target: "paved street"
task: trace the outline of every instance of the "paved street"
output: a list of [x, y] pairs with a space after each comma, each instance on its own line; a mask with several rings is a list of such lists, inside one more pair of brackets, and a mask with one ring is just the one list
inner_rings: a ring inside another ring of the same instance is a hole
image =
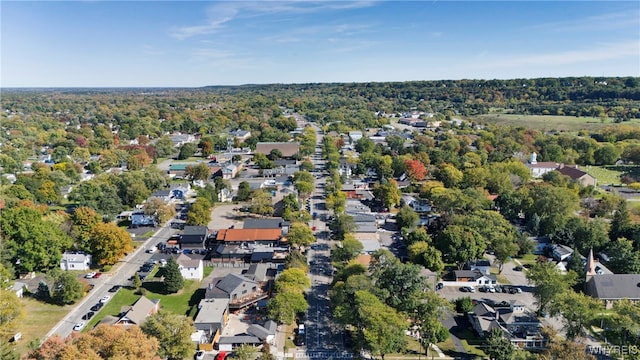
[[103, 296], [108, 295], [113, 297], [116, 293], [108, 293], [108, 290], [114, 285], [130, 285], [129, 278], [134, 275], [138, 268], [150, 258], [152, 254], [146, 253], [145, 249], [159, 242], [168, 240], [172, 234], [178, 231], [166, 226], [159, 229], [153, 236], [148, 239], [132, 253], [127, 256], [116, 265], [113, 268], [110, 272], [104, 274], [98, 279], [90, 280], [95, 286], [87, 296], [83, 299], [46, 335], [47, 338], [55, 334], [65, 337], [72, 333], [74, 324], [80, 322], [83, 315], [90, 311], [90, 308], [97, 303]]

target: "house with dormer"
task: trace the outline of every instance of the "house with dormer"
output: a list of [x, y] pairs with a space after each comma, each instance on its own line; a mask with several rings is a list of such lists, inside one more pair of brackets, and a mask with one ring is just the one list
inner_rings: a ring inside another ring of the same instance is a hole
[[160, 300], [158, 299], [151, 300], [142, 295], [132, 306], [125, 308], [120, 317], [113, 325], [128, 326], [134, 325], [141, 326], [149, 316], [158, 312]]
[[515, 301], [509, 303], [492, 305], [486, 302], [478, 302], [467, 315], [468, 320], [474, 330], [480, 338], [486, 338], [495, 330], [501, 331], [506, 338], [510, 340], [513, 345], [523, 349], [532, 350], [537, 350], [542, 349], [546, 346], [547, 340], [541, 333], [542, 325], [538, 318], [523, 305]]
[[214, 278], [208, 286], [205, 295], [205, 299], [229, 299], [229, 309], [234, 310], [241, 309], [254, 304], [261, 300], [268, 298], [268, 294], [263, 289], [258, 282], [241, 275], [231, 273], [224, 277]]

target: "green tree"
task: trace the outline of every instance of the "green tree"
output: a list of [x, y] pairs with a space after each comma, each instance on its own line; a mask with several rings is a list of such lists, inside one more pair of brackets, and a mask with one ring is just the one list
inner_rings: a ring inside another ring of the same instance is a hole
[[442, 182], [447, 188], [454, 188], [462, 181], [464, 176], [463, 172], [459, 170], [454, 166], [450, 164], [443, 164], [434, 172], [434, 176], [437, 180]]
[[183, 160], [187, 159], [195, 154], [197, 150], [197, 148], [196, 144], [192, 143], [186, 143], [181, 146], [178, 155], [177, 159], [179, 160]]
[[355, 294], [356, 311], [358, 319], [358, 326], [363, 336], [363, 339], [367, 347], [373, 355], [378, 355], [384, 360], [386, 354], [391, 353], [399, 352], [406, 347], [406, 342], [405, 331], [407, 327], [406, 319], [393, 308], [384, 304], [374, 295], [366, 291], [357, 291]]
[[274, 210], [271, 194], [267, 191], [262, 189], [254, 192], [251, 201], [250, 212], [261, 215], [265, 216], [273, 214]]
[[21, 321], [25, 315], [23, 305], [19, 298], [17, 296], [15, 292], [3, 287], [0, 290], [0, 339], [4, 340], [16, 333], [20, 326]]
[[35, 271], [45, 271], [58, 266], [63, 252], [71, 247], [72, 239], [68, 236], [54, 223], [43, 219], [42, 213], [34, 207], [25, 205], [4, 209], [0, 221], [0, 227], [4, 233], [4, 237], [7, 241], [7, 253], [13, 255], [11, 262], [19, 273]]
[[614, 165], [616, 161], [620, 158], [621, 152], [614, 144], [610, 143], [606, 143], [596, 150], [594, 154], [595, 164], [598, 165]]
[[156, 141], [155, 145], [156, 153], [158, 157], [168, 157], [172, 155], [175, 151], [174, 144], [172, 140], [167, 136], [162, 136]]
[[390, 180], [384, 181], [380, 184], [376, 184], [373, 189], [373, 192], [376, 198], [376, 199], [380, 200], [389, 210], [399, 204], [401, 199], [401, 193], [397, 182], [393, 179], [388, 179]]
[[584, 294], [575, 292], [570, 289], [561, 293], [553, 304], [551, 313], [558, 313], [562, 314], [563, 324], [563, 328], [568, 339], [573, 340], [577, 337], [582, 336], [586, 334], [586, 329], [603, 308], [601, 301]]
[[137, 289], [141, 287], [142, 286], [142, 282], [138, 272], [137, 274], [137, 271], [132, 280], [132, 282], [133, 286]]
[[209, 168], [206, 163], [202, 162], [197, 165], [193, 166], [194, 165], [187, 165], [185, 172], [185, 176], [189, 179], [194, 181], [197, 180], [206, 180], [210, 178], [211, 174]]
[[236, 197], [237, 202], [238, 201], [245, 201], [249, 199], [251, 195], [251, 189], [249, 183], [245, 181], [241, 181], [239, 185]]
[[212, 206], [208, 199], [202, 197], [198, 197], [188, 210], [186, 224], [190, 225], [201, 226], [206, 226], [211, 220], [211, 208]]
[[243, 344], [235, 349], [234, 352], [234, 358], [238, 359], [239, 360], [255, 360], [257, 354], [257, 350], [254, 346], [246, 344]]
[[435, 245], [437, 249], [441, 251], [446, 262], [455, 262], [460, 270], [466, 261], [477, 259], [481, 257], [485, 250], [486, 246], [483, 237], [476, 231], [468, 226], [456, 225], [450, 225], [436, 237]]
[[75, 209], [75, 211], [71, 214], [70, 219], [72, 226], [71, 233], [76, 241], [79, 248], [86, 251], [91, 251], [90, 241], [93, 228], [98, 224], [102, 222], [101, 216], [96, 213], [93, 209], [85, 206], [82, 206]]
[[57, 268], [49, 272], [48, 276], [52, 279], [53, 283], [51, 293], [51, 299], [55, 302], [62, 305], [73, 304], [84, 295], [85, 288], [83, 284], [80, 282], [75, 274], [63, 271]]
[[505, 236], [496, 236], [493, 240], [491, 245], [495, 253], [496, 262], [498, 263], [499, 267], [499, 273], [501, 273], [503, 269], [503, 265], [507, 262], [518, 253], [519, 249], [518, 245], [512, 238]]
[[344, 239], [335, 246], [332, 251], [331, 257], [334, 262], [347, 264], [347, 263], [358, 256], [364, 248], [361, 242], [355, 238], [352, 234], [346, 234]]
[[636, 274], [640, 272], [640, 254], [634, 249], [633, 242], [625, 238], [619, 238], [615, 241], [611, 242], [607, 249], [607, 253], [610, 257], [609, 261], [607, 265], [609, 269], [615, 273], [626, 274]]
[[289, 290], [286, 290], [278, 293], [267, 302], [267, 311], [270, 318], [274, 319], [280, 323], [289, 325], [292, 324], [295, 318], [296, 314], [307, 311], [308, 304], [301, 292]]
[[435, 272], [439, 273], [444, 270], [444, 263], [442, 259], [442, 253], [432, 245], [425, 241], [417, 241], [408, 246], [408, 252], [410, 260], [413, 263], [421, 265]]
[[416, 226], [418, 223], [419, 217], [417, 213], [413, 209], [406, 205], [403, 205], [396, 215], [396, 222], [399, 228], [409, 230]]
[[306, 246], [310, 245], [316, 241], [315, 237], [311, 229], [307, 224], [298, 222], [294, 222], [296, 223], [291, 224], [287, 238], [292, 245], [297, 247]]
[[141, 327], [141, 329], [144, 333], [157, 339], [159, 344], [158, 355], [175, 360], [187, 358], [193, 351], [193, 345], [191, 339], [191, 334], [196, 330], [191, 319], [183, 315], [177, 315], [165, 310], [161, 310], [156, 313], [148, 317]]
[[264, 154], [260, 153], [256, 153], [253, 160], [256, 165], [257, 165], [259, 169], [272, 169], [273, 167], [273, 162]]
[[0, 359], [7, 360], [18, 360], [20, 359], [20, 355], [16, 352], [14, 347], [7, 341], [5, 341], [5, 337], [3, 335], [3, 338], [0, 338]]
[[414, 311], [421, 300], [427, 285], [424, 277], [420, 275], [421, 266], [409, 263], [405, 264], [401, 262], [387, 250], [380, 250], [373, 254], [370, 266], [370, 272], [376, 286], [380, 291], [378, 296], [388, 305], [399, 311], [410, 313]]
[[341, 241], [345, 239], [346, 234], [350, 233], [354, 231], [356, 227], [353, 217], [347, 214], [337, 214], [334, 218], [329, 224], [329, 228], [333, 231], [333, 235], [336, 240]]
[[538, 262], [529, 269], [526, 274], [528, 282], [534, 286], [534, 294], [538, 307], [537, 313], [540, 314], [549, 310], [553, 309], [554, 304], [564, 292], [568, 291], [575, 283], [575, 273], [562, 274], [553, 262]]
[[172, 256], [167, 263], [165, 267], [165, 271], [163, 285], [165, 293], [175, 293], [182, 289], [184, 285], [184, 280], [180, 271], [177, 263]]
[[275, 284], [276, 291], [280, 292], [283, 291], [296, 291], [301, 293], [312, 284], [306, 273], [303, 269], [299, 268], [289, 268], [283, 271], [282, 271]]
[[447, 311], [451, 310], [451, 304], [446, 300], [442, 298], [434, 292], [429, 291], [425, 293], [426, 294], [413, 313], [413, 319], [414, 329], [418, 331], [420, 338], [421, 346], [426, 349], [426, 355], [429, 356], [429, 345], [444, 341], [448, 338], [449, 334], [448, 328], [442, 324], [441, 319]]
[[486, 341], [486, 345], [485, 352], [491, 360], [512, 360], [515, 352], [515, 348], [511, 343], [509, 339], [504, 336], [502, 330], [493, 329], [490, 334]]
[[455, 300], [455, 304], [456, 310], [458, 313], [462, 313], [466, 315], [468, 312], [472, 311], [472, 310], [474, 306], [473, 302], [471, 298], [467, 296], [468, 297], [462, 297]]

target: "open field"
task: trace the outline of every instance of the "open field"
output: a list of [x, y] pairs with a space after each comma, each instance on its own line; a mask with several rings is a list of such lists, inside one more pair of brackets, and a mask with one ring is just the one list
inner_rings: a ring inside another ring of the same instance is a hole
[[588, 173], [593, 176], [597, 179], [598, 185], [620, 184], [620, 178], [623, 172], [618, 170], [614, 170], [615, 167], [592, 166], [588, 166], [584, 170]]
[[[610, 119], [603, 122], [598, 118], [588, 117], [562, 116], [546, 115], [529, 115], [507, 114], [499, 114], [495, 113], [491, 114], [480, 115], [472, 117], [471, 120], [478, 121], [482, 123], [501, 125], [507, 125], [516, 127], [520, 126], [522, 127], [538, 129], [542, 131], [564, 131], [573, 132], [583, 130], [591, 131], [601, 129], [608, 126], [617, 125]], [[640, 119], [633, 120], [621, 123], [625, 125], [640, 125]]]
[[44, 338], [49, 330], [55, 326], [70, 310], [71, 306], [61, 306], [49, 304], [27, 297], [23, 297], [22, 301], [24, 305], [25, 313], [25, 317], [20, 323], [20, 331], [22, 334], [22, 339], [18, 341], [15, 347], [16, 352], [20, 354], [26, 354], [29, 343], [35, 340], [40, 340]]

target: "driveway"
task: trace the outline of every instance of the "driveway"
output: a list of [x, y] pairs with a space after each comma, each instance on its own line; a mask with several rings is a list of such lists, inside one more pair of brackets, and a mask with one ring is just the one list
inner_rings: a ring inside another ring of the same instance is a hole
[[208, 225], [208, 229], [224, 229], [228, 228], [233, 225], [237, 228], [241, 228], [244, 220], [244, 216], [239, 212], [234, 210], [243, 206], [242, 204], [229, 204], [227, 205], [216, 205], [211, 212], [211, 219]]

